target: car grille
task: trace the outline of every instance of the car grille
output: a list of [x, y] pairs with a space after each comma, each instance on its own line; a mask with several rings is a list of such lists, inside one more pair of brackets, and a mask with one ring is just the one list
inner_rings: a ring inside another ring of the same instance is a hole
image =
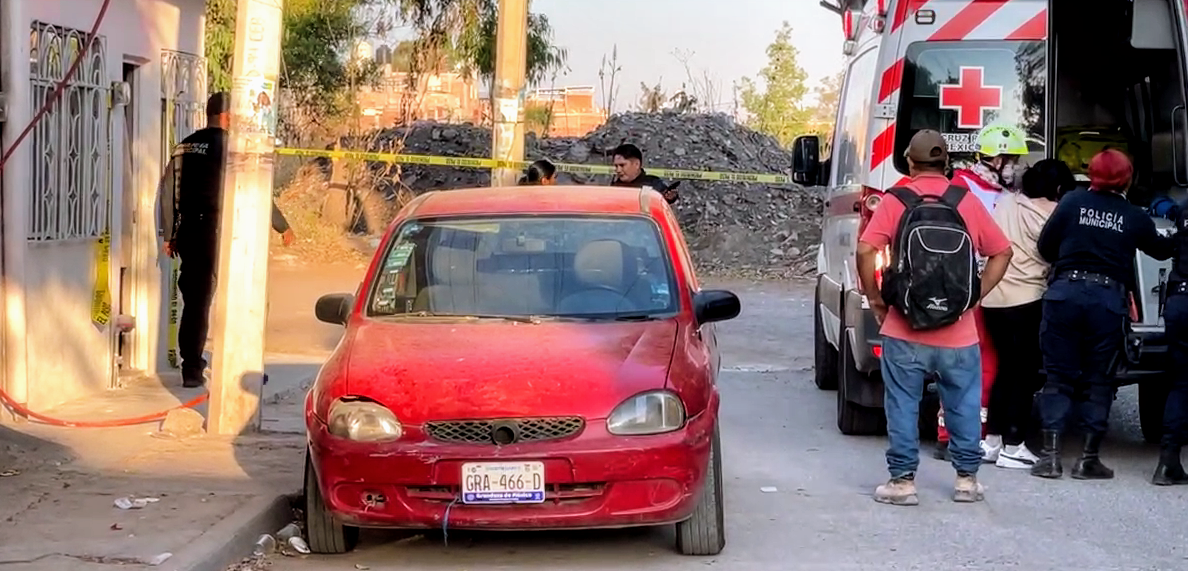
[[431, 422], [426, 424], [426, 433], [434, 440], [451, 443], [496, 444], [494, 436], [496, 429], [505, 427], [512, 429], [516, 437], [513, 443], [535, 442], [561, 439], [577, 435], [584, 428], [584, 420], [579, 417], [549, 417], [545, 418], [501, 419]]

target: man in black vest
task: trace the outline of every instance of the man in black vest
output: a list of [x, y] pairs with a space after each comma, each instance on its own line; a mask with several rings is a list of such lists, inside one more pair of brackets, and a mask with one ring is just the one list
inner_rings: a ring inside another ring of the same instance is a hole
[[1188, 476], [1181, 462], [1181, 449], [1188, 441], [1188, 214], [1182, 206], [1176, 216], [1176, 233], [1173, 239], [1175, 244], [1172, 267], [1167, 287], [1167, 295], [1163, 314], [1165, 323], [1172, 387], [1165, 407], [1163, 432], [1159, 461], [1152, 479], [1153, 484], [1162, 486], [1173, 485], [1188, 485]]
[[[210, 96], [206, 106], [208, 126], [189, 135], [175, 148], [160, 185], [160, 218], [165, 254], [170, 257], [179, 256], [182, 262], [177, 285], [182, 298], [183, 307], [178, 330], [178, 345], [184, 387], [193, 388], [204, 385], [203, 374], [207, 364], [202, 355], [209, 327], [209, 311], [214, 292], [218, 247], [218, 228], [229, 121], [229, 93], [221, 92]], [[272, 209], [272, 224], [275, 231], [281, 234], [285, 245], [291, 245], [296, 237], [274, 202]]]
[[613, 152], [613, 162], [615, 173], [611, 186], [630, 187], [640, 188], [649, 187], [661, 193], [669, 204], [674, 204], [680, 197], [675, 189], [669, 190], [663, 181], [658, 177], [646, 173], [642, 166], [643, 158], [641, 150], [633, 144], [625, 143], [615, 148]]

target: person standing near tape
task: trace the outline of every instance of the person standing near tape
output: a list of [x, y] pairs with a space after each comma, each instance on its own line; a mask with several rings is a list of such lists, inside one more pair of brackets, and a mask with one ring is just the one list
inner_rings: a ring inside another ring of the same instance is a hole
[[642, 152], [635, 144], [625, 143], [615, 148], [612, 154], [615, 173], [611, 186], [640, 188], [649, 187], [662, 194], [669, 204], [673, 204], [679, 199], [679, 195], [675, 189], [668, 189], [667, 185], [659, 177], [646, 173], [642, 166], [643, 158]]
[[[206, 105], [207, 127], [192, 134], [175, 147], [159, 187], [160, 224], [164, 241], [163, 250], [168, 257], [178, 256], [182, 261], [177, 285], [183, 304], [178, 333], [178, 345], [184, 387], [195, 388], [204, 385], [204, 373], [207, 363], [203, 355], [209, 324], [209, 312], [215, 287], [219, 243], [218, 230], [226, 156], [227, 131], [230, 121], [228, 92], [219, 92], [210, 97]], [[272, 228], [282, 235], [283, 243], [289, 247], [295, 240], [295, 234], [274, 202], [272, 208]]]

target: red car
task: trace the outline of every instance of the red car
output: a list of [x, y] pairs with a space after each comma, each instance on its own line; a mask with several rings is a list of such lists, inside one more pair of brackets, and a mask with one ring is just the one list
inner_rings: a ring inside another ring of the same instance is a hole
[[315, 312], [320, 321], [345, 325], [343, 337], [307, 395], [305, 414], [309, 444], [305, 481], [307, 529], [310, 547], [321, 554], [351, 550], [361, 527], [519, 530], [608, 528], [675, 524], [678, 550], [691, 555], [718, 555], [725, 543], [717, 377], [720, 363], [713, 323], [738, 316], [741, 302], [731, 291], [701, 290], [676, 217], [661, 195], [650, 189], [536, 187], [435, 191], [409, 202], [389, 228], [356, 294], [331, 294], [318, 299]]

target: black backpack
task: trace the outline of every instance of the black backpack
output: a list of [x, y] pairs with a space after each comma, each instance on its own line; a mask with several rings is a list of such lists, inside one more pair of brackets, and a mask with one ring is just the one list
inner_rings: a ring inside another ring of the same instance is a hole
[[884, 271], [882, 294], [885, 303], [901, 312], [913, 330], [933, 330], [953, 324], [979, 300], [981, 285], [974, 244], [958, 206], [967, 193], [966, 189], [951, 185], [942, 196], [921, 195], [900, 186], [886, 191], [907, 207], [899, 223], [897, 238], [892, 246], [890, 265]]

